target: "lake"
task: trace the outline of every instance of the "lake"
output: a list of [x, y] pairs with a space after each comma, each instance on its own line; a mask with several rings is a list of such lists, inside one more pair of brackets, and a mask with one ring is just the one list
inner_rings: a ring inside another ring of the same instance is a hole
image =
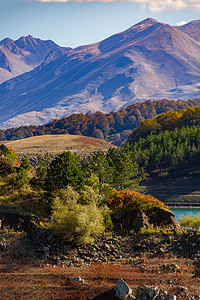
[[195, 214], [193, 215], [200, 214], [200, 207], [198, 208], [199, 207], [195, 208], [183, 207], [169, 207], [169, 208], [175, 215], [175, 217], [176, 219], [183, 215], [186, 215], [190, 213]]

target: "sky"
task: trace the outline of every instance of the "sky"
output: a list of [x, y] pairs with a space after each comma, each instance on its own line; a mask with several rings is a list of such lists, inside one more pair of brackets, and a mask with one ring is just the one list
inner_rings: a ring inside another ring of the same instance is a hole
[[0, 0], [0, 40], [8, 37], [15, 40], [22, 36], [31, 35], [36, 38], [40, 38], [44, 40], [50, 39], [59, 44], [57, 45], [75, 48], [75, 47], [100, 41], [114, 34], [122, 31], [149, 17], [153, 18], [160, 22], [166, 23], [172, 25], [182, 24], [194, 20], [200, 19], [200, 0], [118, 0], [120, 1], [110, 0], [95, 1], [87, 0]]

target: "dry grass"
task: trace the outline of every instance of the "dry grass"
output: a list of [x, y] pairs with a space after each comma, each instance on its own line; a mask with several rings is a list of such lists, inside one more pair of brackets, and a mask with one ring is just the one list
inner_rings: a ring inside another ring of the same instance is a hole
[[[200, 280], [197, 278], [193, 278], [194, 272], [194, 268], [193, 261], [189, 259], [173, 258], [160, 259], [156, 258], [147, 260], [145, 257], [137, 257], [132, 265], [108, 264], [97, 263], [83, 268], [77, 268], [58, 266], [54, 266], [45, 262], [38, 262], [16, 261], [2, 257], [0, 265], [0, 297], [2, 300], [7, 299], [77, 299], [85, 300], [100, 294], [111, 288], [115, 285], [119, 278], [123, 278], [128, 283], [130, 287], [135, 288], [144, 284], [151, 286], [155, 285], [168, 291], [173, 294], [178, 294], [178, 287], [183, 286], [188, 287], [189, 295], [197, 297], [200, 293]], [[159, 271], [159, 266], [164, 263], [175, 263], [181, 268], [180, 272]], [[85, 279], [88, 285], [69, 283], [68, 278], [74, 276], [79, 276]], [[183, 299], [188, 299], [183, 292], [179, 292]]]
[[3, 141], [2, 143], [14, 149], [16, 153], [28, 154], [39, 153], [44, 153], [48, 152], [53, 154], [58, 153], [69, 150], [72, 152], [76, 152], [80, 154], [84, 153], [90, 153], [99, 150], [106, 151], [112, 146], [109, 142], [95, 138], [83, 136], [75, 135], [64, 134], [62, 135], [45, 135], [33, 137], [28, 138], [14, 141]]

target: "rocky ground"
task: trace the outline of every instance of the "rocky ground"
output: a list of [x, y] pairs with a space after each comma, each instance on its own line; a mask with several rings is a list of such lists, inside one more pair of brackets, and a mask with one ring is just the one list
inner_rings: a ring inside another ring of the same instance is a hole
[[74, 245], [55, 239], [52, 234], [44, 231], [44, 232], [35, 234], [36, 238], [33, 238], [25, 233], [14, 232], [12, 233], [1, 233], [0, 238], [0, 250], [4, 256], [17, 259], [21, 258], [38, 259], [46, 259], [57, 265], [69, 266], [74, 267], [79, 267], [96, 262], [105, 263], [118, 263], [134, 265], [136, 256], [144, 256], [150, 259], [158, 257], [161, 258], [188, 258], [196, 260], [200, 260], [200, 234], [195, 232], [175, 233], [156, 234], [151, 236], [147, 235], [135, 234], [127, 236], [117, 235], [112, 232], [106, 232], [100, 237], [96, 237], [95, 243], [81, 246]]
[[[131, 292], [126, 295], [131, 299], [146, 300], [161, 299], [166, 300], [185, 299], [189, 300], [200, 299], [200, 233], [182, 228], [176, 223], [171, 212], [156, 208], [151, 208], [144, 213], [139, 211], [133, 214], [129, 212], [122, 216], [124, 226], [138, 226], [142, 228], [147, 223], [159, 226], [165, 223], [165, 227], [156, 231], [151, 226], [143, 233], [131, 230], [119, 229], [118, 224], [121, 219], [117, 218], [118, 222], [114, 223], [114, 229], [94, 238], [94, 243], [80, 246], [65, 241], [55, 236], [51, 230], [40, 226], [39, 220], [35, 217], [5, 212], [0, 213], [1, 226], [0, 234], [1, 280], [0, 299], [110, 299], [120, 299], [112, 289], [121, 277], [129, 284]], [[125, 283], [121, 282], [120, 286], [125, 284], [125, 290], [129, 290]], [[21, 290], [22, 283], [27, 289]], [[12, 285], [13, 291], [7, 288]], [[34, 287], [34, 297], [32, 289]]]
[[[47, 245], [41, 236], [35, 239], [23, 232], [6, 232], [2, 230], [0, 234], [0, 274], [1, 282], [0, 289], [1, 299], [118, 299], [113, 292], [113, 288], [122, 277], [132, 290], [132, 296], [128, 299], [168, 299], [172, 300], [179, 299], [200, 299], [200, 271], [199, 247], [200, 235], [192, 232], [180, 234], [161, 234], [153, 236], [143, 236], [136, 234], [131, 236], [115, 235], [109, 232], [96, 239], [94, 244], [77, 247], [54, 240]], [[47, 237], [51, 237], [48, 232]]]

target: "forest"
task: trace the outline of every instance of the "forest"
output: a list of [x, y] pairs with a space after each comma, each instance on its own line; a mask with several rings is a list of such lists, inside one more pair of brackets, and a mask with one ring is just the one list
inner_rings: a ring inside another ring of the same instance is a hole
[[162, 202], [151, 196], [146, 196], [132, 190], [139, 185], [142, 175], [139, 171], [137, 164], [133, 162], [128, 153], [123, 153], [113, 148], [109, 150], [109, 156], [99, 151], [92, 154], [83, 159], [77, 153], [73, 154], [69, 151], [63, 152], [59, 155], [54, 157], [48, 154], [40, 157], [35, 171], [31, 169], [27, 156], [25, 154], [20, 163], [17, 159], [16, 153], [10, 148], [2, 144], [0, 148], [0, 203], [9, 207], [13, 207], [23, 215], [26, 214], [39, 217], [41, 221], [45, 222], [47, 228], [51, 228], [55, 234], [61, 236], [68, 241], [77, 244], [91, 243], [95, 235], [102, 233], [106, 229], [112, 229], [114, 225], [112, 221], [114, 216], [123, 211], [138, 209], [145, 210], [153, 207], [168, 208]]
[[[55, 120], [45, 125], [36, 126], [32, 125], [28, 126], [22, 126], [18, 128], [11, 128], [4, 130], [0, 130], [0, 141], [21, 139], [33, 136], [48, 134], [66, 134], [90, 136], [95, 138], [104, 139], [112, 143], [112, 144], [120, 146], [134, 129], [139, 126], [141, 121], [153, 118], [159, 114], [163, 113], [176, 111], [181, 109], [185, 109], [200, 105], [200, 99], [185, 101], [178, 100], [178, 101], [162, 99], [164, 100], [160, 100], [140, 102], [133, 104], [116, 112], [111, 112], [107, 114], [100, 112], [93, 113], [89, 112], [85, 114], [73, 114], [70, 116]], [[149, 123], [143, 123], [143, 126], [149, 127]], [[137, 133], [140, 135], [141, 131]]]
[[36, 168], [32, 171], [26, 154], [19, 163], [13, 149], [1, 144], [0, 149], [0, 199], [5, 204], [19, 205], [25, 211], [49, 220], [48, 226], [54, 230], [55, 234], [61, 235], [68, 241], [82, 244], [92, 242], [94, 234], [101, 233], [107, 228], [112, 229], [114, 225], [113, 221], [119, 213], [122, 217], [125, 212], [132, 210], [145, 210], [155, 206], [164, 209], [168, 209], [162, 202], [149, 195], [143, 195], [136, 191], [140, 181], [144, 179], [154, 170], [193, 161], [198, 162], [200, 157], [200, 107], [190, 107], [186, 109], [159, 115], [151, 120], [144, 120], [139, 127], [135, 129], [126, 142], [120, 148], [112, 147], [106, 153], [98, 151], [83, 157], [69, 151], [63, 152], [56, 156], [51, 155], [47, 153], [39, 158]]
[[152, 119], [143, 120], [138, 128], [136, 128], [128, 138], [126, 143], [123, 147], [125, 152], [130, 152], [132, 158], [139, 166], [148, 170], [152, 170], [158, 168], [174, 166], [183, 162], [194, 161], [198, 162], [200, 155], [200, 106], [190, 108], [158, 115]]

